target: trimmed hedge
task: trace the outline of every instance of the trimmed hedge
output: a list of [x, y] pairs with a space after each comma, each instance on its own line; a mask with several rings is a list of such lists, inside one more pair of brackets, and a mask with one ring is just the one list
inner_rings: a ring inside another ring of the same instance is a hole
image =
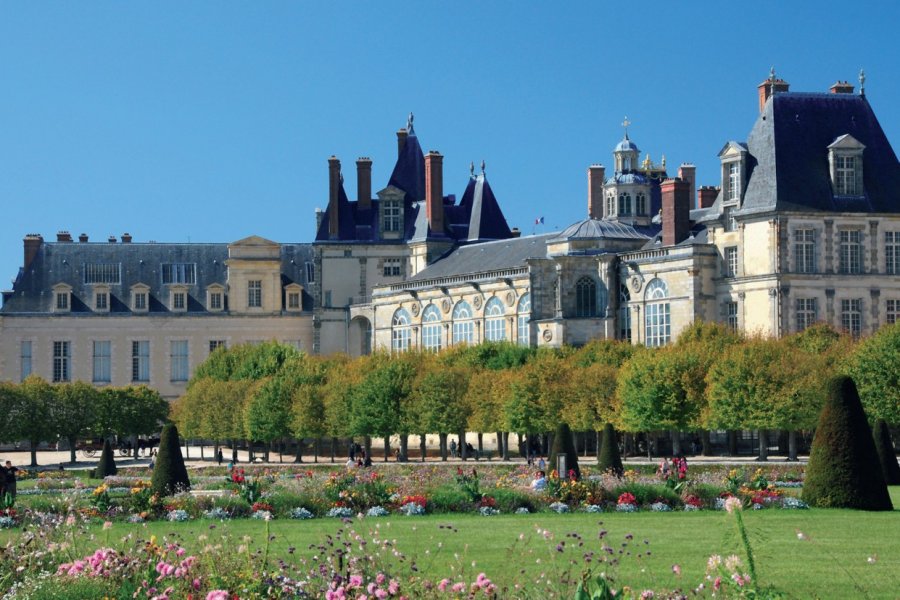
[[621, 478], [624, 470], [618, 447], [616, 433], [611, 423], [607, 423], [603, 431], [601, 445], [598, 454], [598, 466], [602, 472], [610, 471]]
[[850, 377], [841, 376], [834, 378], [826, 384], [826, 399], [819, 418], [807, 468], [802, 497], [810, 506], [870, 510], [892, 510], [892, 505], [872, 434], [855, 384]]
[[179, 437], [175, 424], [167, 424], [162, 431], [157, 459], [152, 478], [151, 485], [153, 492], [162, 496], [167, 496], [190, 489], [190, 482], [180, 448]]
[[110, 443], [107, 438], [104, 442], [100, 460], [94, 472], [94, 476], [99, 479], [102, 479], [108, 476], [116, 475], [118, 471], [115, 461], [113, 451]]
[[873, 433], [878, 456], [887, 485], [900, 485], [900, 467], [887, 424], [883, 419], [879, 419], [876, 423]]

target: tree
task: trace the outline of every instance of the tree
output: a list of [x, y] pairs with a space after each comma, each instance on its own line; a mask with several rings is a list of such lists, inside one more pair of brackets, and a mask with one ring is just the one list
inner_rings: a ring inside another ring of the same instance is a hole
[[[417, 416], [417, 431], [421, 433], [438, 433], [440, 440], [441, 459], [446, 460], [447, 454], [447, 435], [465, 430], [467, 423], [465, 406], [472, 406], [478, 403], [481, 398], [470, 403], [465, 401], [468, 393], [473, 391], [463, 367], [444, 366], [436, 361], [425, 358], [426, 368], [421, 371], [414, 384], [411, 396], [414, 400]], [[479, 417], [484, 415], [478, 410]], [[479, 382], [485, 381], [478, 377]], [[473, 375], [473, 380], [478, 376]]]
[[32, 374], [22, 382], [19, 387], [21, 393], [17, 396], [18, 404], [13, 406], [11, 415], [13, 439], [23, 439], [29, 441], [31, 452], [31, 467], [38, 466], [37, 459], [37, 448], [40, 442], [49, 440], [54, 433], [51, 418], [54, 396], [53, 388], [44, 380], [38, 376]]
[[807, 469], [802, 496], [804, 500], [812, 506], [836, 508], [851, 508], [865, 510], [893, 510], [882, 468], [879, 462], [873, 436], [855, 385], [851, 378], [844, 376], [831, 378], [826, 387], [827, 395], [818, 422]]
[[879, 460], [884, 474], [887, 485], [900, 485], [900, 467], [887, 424], [883, 419], [879, 419], [876, 423], [873, 433]]
[[159, 431], [162, 425], [168, 418], [170, 410], [170, 404], [157, 391], [145, 385], [122, 387], [120, 398], [124, 404], [120, 407], [120, 418], [117, 433], [123, 436], [151, 435]]
[[245, 421], [248, 434], [252, 440], [264, 442], [270, 444], [274, 441], [290, 435], [292, 391], [284, 378], [276, 376], [271, 376], [262, 380], [251, 395], [245, 409]]
[[621, 477], [624, 472], [624, 470], [620, 455], [615, 431], [611, 423], [607, 423], [604, 427], [601, 446], [598, 452], [598, 466], [601, 471], [611, 471], [616, 475]]
[[848, 372], [857, 384], [860, 396], [867, 413], [873, 419], [882, 419], [893, 425], [900, 425], [900, 368], [900, 322], [881, 328], [877, 333], [861, 342], [850, 357]]
[[108, 476], [113, 476], [117, 474], [117, 467], [115, 463], [114, 455], [109, 440], [105, 438], [99, 462], [94, 472], [94, 476], [97, 478], [102, 479]]
[[156, 462], [151, 481], [151, 488], [154, 493], [162, 497], [172, 495], [178, 492], [190, 490], [190, 482], [181, 451], [178, 432], [176, 426], [170, 423], [163, 428], [161, 436], [159, 451], [156, 458]]
[[411, 391], [415, 373], [413, 366], [408, 360], [392, 360], [389, 355], [379, 354], [371, 356], [364, 378], [354, 389], [351, 402], [352, 410], [353, 431], [357, 434], [382, 437], [385, 441], [385, 462], [388, 458], [390, 436], [395, 433], [408, 434], [408, 421], [404, 412], [407, 399]]
[[84, 382], [76, 382], [54, 385], [54, 398], [52, 416], [52, 421], [55, 427], [55, 433], [68, 442], [70, 453], [70, 463], [76, 464], [76, 447], [77, 439], [84, 436], [96, 423], [96, 416], [95, 411], [100, 395], [96, 388]]
[[8, 382], [0, 382], [0, 441], [15, 441], [16, 429], [14, 426], [14, 411], [22, 402], [20, 397], [21, 391], [18, 385]]

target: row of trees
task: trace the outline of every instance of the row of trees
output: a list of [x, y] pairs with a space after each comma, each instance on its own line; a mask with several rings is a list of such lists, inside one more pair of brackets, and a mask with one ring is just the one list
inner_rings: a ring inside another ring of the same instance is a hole
[[0, 383], [0, 441], [29, 441], [31, 450], [31, 466], [37, 466], [37, 447], [42, 442], [66, 441], [70, 449], [70, 459], [73, 464], [76, 460], [76, 444], [78, 439], [89, 437], [104, 439], [111, 436], [128, 437], [153, 434], [159, 431], [162, 422], [168, 418], [169, 405], [158, 392], [145, 386], [98, 389], [87, 383], [78, 381], [51, 385], [40, 377], [32, 375], [19, 384]]
[[[376, 354], [355, 359], [344, 356], [312, 357], [275, 342], [217, 350], [196, 372], [185, 395], [177, 401], [172, 414], [184, 436], [221, 442], [246, 439], [269, 443], [292, 439], [385, 438], [385, 459], [391, 436], [399, 436], [401, 461], [408, 458], [408, 437], [417, 434], [424, 454], [424, 434], [439, 434], [444, 457], [448, 435], [464, 436], [466, 431], [496, 432], [500, 452], [508, 459], [509, 431], [532, 436], [553, 430], [562, 421], [578, 432], [599, 431], [608, 423], [625, 432], [759, 429], [761, 453], [766, 447], [765, 430], [789, 430], [791, 453], [796, 454], [796, 432], [812, 429], [822, 404], [823, 384], [831, 374], [848, 373], [857, 381], [869, 417], [900, 425], [900, 389], [896, 367], [900, 340], [900, 324], [885, 329], [859, 344], [821, 324], [784, 339], [747, 338], [714, 324], [695, 323], [669, 347], [650, 349], [612, 341], [596, 341], [578, 349], [533, 349], [502, 343], [452, 348], [440, 353], [410, 352], [397, 355]], [[677, 454], [679, 435], [673, 435]]]

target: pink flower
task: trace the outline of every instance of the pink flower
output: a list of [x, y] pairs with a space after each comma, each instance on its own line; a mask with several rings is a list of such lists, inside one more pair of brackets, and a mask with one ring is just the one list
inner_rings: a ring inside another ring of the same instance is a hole
[[375, 580], [378, 585], [382, 585], [384, 583], [385, 579], [385, 575], [382, 573], [378, 573], [375, 579]]
[[380, 588], [378, 588], [375, 593], [376, 598], [381, 599], [387, 598], [388, 596], [388, 592]]
[[396, 595], [399, 590], [399, 582], [394, 579], [391, 579], [388, 586], [388, 592], [392, 595]]
[[444, 592], [449, 585], [450, 584], [450, 580], [446, 578], [444, 578], [439, 582], [438, 587], [439, 591]]
[[460, 593], [465, 591], [466, 587], [465, 583], [461, 582], [457, 582], [459, 583], [454, 584], [451, 589], [452, 592]]
[[713, 583], [713, 587], [715, 591], [718, 591], [721, 587], [722, 582], [721, 577], [716, 577]]
[[349, 579], [348, 587], [357, 588], [362, 586], [363, 580], [360, 575], [351, 575]]
[[107, 530], [112, 528], [113, 524], [113, 523], [109, 521], [105, 521], [103, 524], [103, 530]]
[[725, 508], [728, 513], [732, 513], [736, 510], [742, 510], [742, 503], [737, 497], [732, 496], [725, 500]]
[[680, 576], [681, 574], [681, 569], [680, 565], [676, 564], [672, 566], [672, 570], [673, 572], [676, 576]]

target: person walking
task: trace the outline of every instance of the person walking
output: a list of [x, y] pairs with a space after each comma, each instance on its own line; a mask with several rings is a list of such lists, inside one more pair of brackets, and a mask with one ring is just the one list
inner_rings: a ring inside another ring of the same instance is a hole
[[4, 494], [9, 494], [14, 500], [16, 496], [16, 474], [19, 470], [17, 467], [13, 466], [10, 460], [7, 460], [5, 464], [5, 487]]
[[452, 458], [456, 458], [457, 456], [457, 444], [455, 439], [452, 439], [450, 445], [450, 453]]

